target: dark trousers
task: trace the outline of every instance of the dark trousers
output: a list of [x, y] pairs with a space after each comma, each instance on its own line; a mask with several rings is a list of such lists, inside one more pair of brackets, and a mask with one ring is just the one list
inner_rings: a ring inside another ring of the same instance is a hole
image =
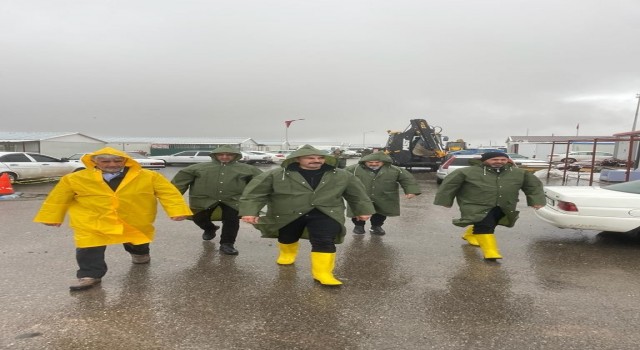
[[474, 223], [473, 234], [493, 234], [497, 225], [499, 220], [505, 215], [500, 207], [495, 207], [491, 209], [483, 220], [477, 223]]
[[312, 247], [311, 252], [335, 253], [336, 249], [334, 241], [337, 236], [342, 230], [341, 224], [325, 214], [315, 209], [310, 212], [302, 216], [283, 227], [279, 231], [278, 242], [285, 244], [289, 244], [297, 242], [300, 238], [305, 228], [306, 228], [309, 235], [309, 240]]
[[[99, 247], [80, 248], [76, 248], [76, 258], [79, 268], [77, 272], [77, 278], [89, 277], [96, 278], [101, 278], [107, 273], [107, 265], [105, 261], [105, 256], [106, 246], [97, 246]], [[150, 249], [148, 243], [139, 245], [135, 245], [128, 243], [123, 244], [125, 250], [131, 254], [136, 255], [142, 255], [149, 254]]]
[[[376, 213], [372, 215], [370, 219], [372, 227], [373, 226], [382, 226], [384, 223], [387, 217], [383, 215]], [[365, 226], [366, 221], [357, 220], [356, 218], [351, 218], [352, 222], [357, 226]]]
[[[237, 210], [224, 204], [220, 203], [219, 205], [222, 211], [222, 226], [220, 244], [226, 244], [224, 243], [234, 244], [238, 234], [240, 221]], [[211, 220], [211, 215], [217, 206], [214, 206], [196, 213], [192, 218], [194, 223], [202, 229], [206, 231], [211, 231], [215, 230], [215, 227]]]

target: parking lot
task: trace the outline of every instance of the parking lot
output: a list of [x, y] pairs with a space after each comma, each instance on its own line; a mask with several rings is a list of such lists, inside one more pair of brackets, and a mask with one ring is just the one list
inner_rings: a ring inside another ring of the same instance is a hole
[[[327, 288], [314, 283], [309, 273], [308, 242], [301, 243], [301, 256], [294, 266], [276, 266], [276, 241], [262, 238], [252, 226], [242, 223], [237, 244], [240, 256], [219, 255], [217, 242], [202, 242], [200, 230], [191, 222], [172, 222], [160, 211], [150, 265], [134, 266], [122, 248], [114, 245], [106, 250], [109, 270], [100, 287], [84, 292], [68, 292], [76, 270], [71, 230], [65, 225], [59, 229], [30, 222], [54, 182], [14, 185], [22, 195], [19, 199], [0, 201], [0, 266], [2, 281], [0, 288], [0, 347], [16, 349], [450, 349], [637, 349], [640, 287], [640, 242], [636, 237], [609, 233], [558, 229], [539, 221], [521, 200], [521, 218], [514, 229], [498, 228], [497, 237], [504, 259], [498, 263], [484, 262], [478, 250], [460, 239], [462, 230], [450, 224], [457, 211], [431, 205], [437, 187], [434, 173], [415, 173], [424, 194], [401, 202], [402, 217], [390, 218], [385, 225], [387, 236], [348, 236], [338, 250], [336, 274], [345, 284], [340, 288]], [[181, 167], [169, 167], [158, 171], [170, 179]], [[265, 170], [276, 165], [259, 166]]]

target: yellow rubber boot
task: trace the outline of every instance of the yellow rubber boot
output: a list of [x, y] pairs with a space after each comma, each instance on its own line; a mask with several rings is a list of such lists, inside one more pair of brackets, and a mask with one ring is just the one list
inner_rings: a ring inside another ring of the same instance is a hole
[[319, 282], [323, 285], [333, 286], [342, 285], [342, 282], [335, 278], [333, 274], [333, 270], [335, 265], [335, 259], [336, 253], [311, 252], [311, 263], [312, 275], [315, 280]]
[[277, 260], [277, 264], [282, 265], [290, 265], [294, 263], [297, 255], [299, 246], [299, 242], [293, 242], [295, 243], [288, 244], [278, 243], [280, 253]]
[[463, 234], [462, 239], [466, 240], [470, 245], [475, 246], [479, 246], [479, 243], [475, 235], [474, 236], [473, 231], [474, 225], [469, 225]]
[[475, 234], [476, 237], [484, 256], [484, 259], [490, 260], [501, 259], [502, 257], [498, 250], [496, 239], [494, 234]]

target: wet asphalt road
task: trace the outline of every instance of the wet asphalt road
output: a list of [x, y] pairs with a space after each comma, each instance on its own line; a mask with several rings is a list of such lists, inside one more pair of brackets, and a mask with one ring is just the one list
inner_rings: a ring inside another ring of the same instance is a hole
[[[433, 173], [417, 173], [424, 194], [412, 200], [402, 200], [402, 217], [389, 218], [385, 227], [388, 235], [380, 237], [350, 235], [338, 249], [336, 274], [345, 284], [340, 288], [327, 288], [314, 283], [309, 273], [309, 243], [304, 240], [296, 266], [280, 267], [274, 263], [277, 255], [276, 240], [264, 239], [250, 226], [242, 223], [238, 241], [239, 257], [220, 255], [217, 242], [202, 242], [200, 230], [191, 222], [171, 222], [161, 211], [157, 223], [158, 231], [150, 265], [132, 265], [129, 256], [119, 245], [107, 248], [109, 271], [100, 287], [84, 292], [69, 292], [68, 284], [73, 281], [76, 269], [71, 231], [66, 225], [57, 229], [30, 222], [52, 184], [15, 185], [15, 190], [25, 193], [21, 199], [0, 201], [0, 270], [0, 347], [13, 349], [444, 349], [637, 349], [640, 342], [638, 333], [640, 284], [640, 245], [637, 238], [616, 234], [557, 229], [538, 221], [530, 208], [522, 207], [521, 219], [514, 229], [498, 228], [497, 237], [504, 259], [498, 263], [483, 262], [479, 251], [460, 240], [461, 229], [449, 223], [457, 211], [431, 205], [436, 187]], [[160, 171], [170, 178], [179, 167]]]

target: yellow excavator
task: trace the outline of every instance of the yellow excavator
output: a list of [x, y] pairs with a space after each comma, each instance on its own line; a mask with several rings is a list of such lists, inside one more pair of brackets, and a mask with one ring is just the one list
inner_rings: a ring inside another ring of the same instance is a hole
[[467, 149], [466, 142], [462, 139], [458, 139], [454, 141], [448, 141], [445, 146], [445, 150], [448, 152], [452, 152], [456, 151], [465, 150]]
[[440, 127], [432, 127], [423, 119], [412, 119], [409, 126], [402, 132], [388, 130], [388, 139], [384, 151], [392, 158], [394, 165], [405, 167], [409, 169], [416, 167], [423, 167], [430, 168], [431, 171], [436, 171], [447, 153], [446, 149], [443, 144], [443, 140]]

